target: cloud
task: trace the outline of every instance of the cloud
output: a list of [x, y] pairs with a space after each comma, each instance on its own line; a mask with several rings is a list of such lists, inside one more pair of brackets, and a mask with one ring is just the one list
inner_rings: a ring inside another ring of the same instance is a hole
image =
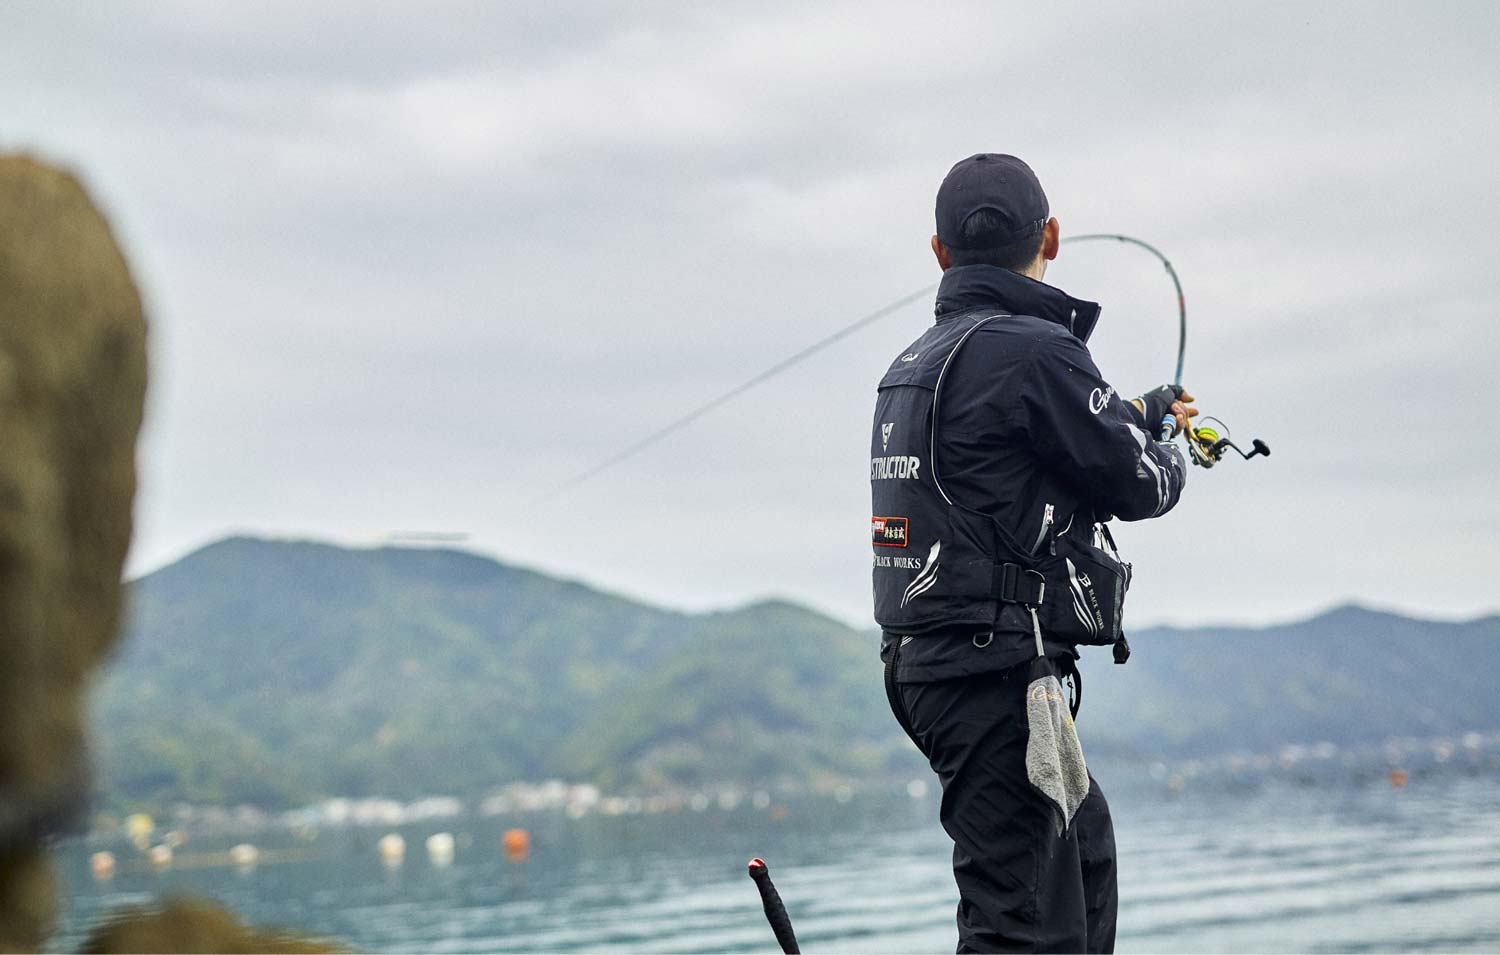
[[[914, 305], [553, 504], [534, 505], [542, 490], [855, 317], [936, 279], [926, 246], [935, 183], [954, 160], [981, 148], [1017, 151], [1037, 167], [1066, 231], [1128, 231], [1164, 247], [1183, 275], [1191, 318], [1186, 376], [1208, 410], [1273, 446], [1272, 459], [1193, 474], [1182, 508], [1168, 520], [1121, 529], [1139, 570], [1132, 620], [1276, 619], [1351, 596], [1453, 614], [1495, 606], [1483, 569], [1496, 555], [1500, 513], [1486, 493], [1500, 444], [1488, 422], [1499, 199], [1489, 183], [1500, 130], [1486, 121], [1500, 87], [1496, 8], [1482, 4], [1372, 14], [1360, 5], [1213, 5], [773, 4], [750, 7], [287, 4], [270, 8], [154, 2], [110, 8], [9, 4], [0, 9], [0, 143], [33, 145], [81, 165], [113, 211], [155, 308], [155, 377], [135, 567], [145, 569], [228, 527], [337, 534], [384, 525], [469, 529], [479, 546], [669, 603], [701, 607], [776, 591], [865, 620], [864, 467], [874, 377], [930, 315]], [[1150, 258], [1106, 245], [1070, 246], [1048, 277], [1106, 305], [1095, 357], [1122, 390], [1144, 390], [1171, 371], [1171, 287]], [[745, 527], [794, 528], [774, 547]]]

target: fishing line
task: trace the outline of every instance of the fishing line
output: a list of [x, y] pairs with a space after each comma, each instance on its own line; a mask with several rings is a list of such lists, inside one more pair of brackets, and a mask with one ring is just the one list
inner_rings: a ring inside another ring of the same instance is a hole
[[641, 452], [748, 390], [770, 379], [868, 325], [934, 292], [937, 287], [934, 283], [902, 297], [860, 318], [775, 364], [691, 411], [651, 432], [610, 457], [562, 482], [537, 499], [536, 504], [548, 501]]
[[[861, 317], [642, 437], [609, 457], [561, 482], [533, 502], [538, 504], [549, 501], [636, 455], [749, 390], [776, 376], [869, 325], [934, 292], [938, 288], [934, 283], [903, 296]], [[1185, 299], [1180, 279], [1170, 260], [1156, 247], [1142, 240], [1122, 234], [1100, 233], [1063, 237], [1059, 244], [1088, 241], [1109, 240], [1141, 247], [1161, 261], [1176, 290], [1179, 323], [1177, 355], [1173, 384], [1180, 388], [1183, 374], [1186, 336], [1186, 318]], [[1195, 462], [1208, 466], [1217, 461], [1225, 448], [1217, 441], [1199, 443], [1193, 429], [1186, 431], [1189, 447], [1196, 452], [1193, 456]]]

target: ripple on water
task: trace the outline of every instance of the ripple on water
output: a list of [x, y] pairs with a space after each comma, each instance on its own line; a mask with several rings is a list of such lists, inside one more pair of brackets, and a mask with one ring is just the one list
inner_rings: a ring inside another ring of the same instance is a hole
[[[768, 858], [803, 943], [818, 951], [952, 950], [956, 896], [949, 864], [950, 844], [930, 814], [914, 815], [911, 806], [862, 808], [858, 800], [845, 807], [802, 806], [778, 826], [751, 812], [585, 821], [540, 840], [521, 867], [475, 849], [460, 851], [453, 867], [439, 871], [412, 859], [397, 873], [381, 871], [361, 838], [327, 838], [307, 861], [261, 866], [250, 875], [207, 869], [161, 874], [124, 866], [111, 884], [96, 884], [88, 874], [87, 855], [99, 846], [67, 845], [61, 850], [68, 905], [57, 948], [75, 948], [90, 924], [111, 908], [144, 902], [166, 886], [223, 898], [255, 921], [332, 934], [368, 951], [766, 951], [773, 943], [742, 862], [757, 853]], [[1475, 778], [1441, 786], [1336, 790], [1265, 787], [1250, 793], [1189, 795], [1170, 800], [1112, 791], [1121, 859], [1120, 951], [1317, 951], [1484, 950], [1500, 945], [1500, 802], [1493, 779]], [[498, 845], [500, 822], [472, 820], [473, 846]], [[412, 845], [431, 834], [415, 827], [404, 835]]]

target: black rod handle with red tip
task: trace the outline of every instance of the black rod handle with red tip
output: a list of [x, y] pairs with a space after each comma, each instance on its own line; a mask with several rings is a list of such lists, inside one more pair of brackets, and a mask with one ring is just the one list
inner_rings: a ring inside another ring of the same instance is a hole
[[764, 861], [755, 857], [748, 864], [748, 872], [758, 888], [766, 917], [781, 948], [784, 953], [801, 953], [798, 945], [790, 920], [780, 896], [771, 880], [768, 869]]

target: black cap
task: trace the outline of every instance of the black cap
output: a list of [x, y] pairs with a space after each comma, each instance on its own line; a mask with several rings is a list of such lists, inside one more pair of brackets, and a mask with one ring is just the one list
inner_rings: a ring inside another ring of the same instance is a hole
[[[1036, 176], [1027, 164], [1015, 156], [1004, 154], [980, 153], [965, 159], [953, 166], [939, 188], [936, 201], [936, 234], [945, 247], [962, 250], [993, 248], [1010, 244], [1040, 232], [1049, 216], [1048, 200]], [[973, 213], [983, 209], [993, 210], [1005, 224], [1001, 229], [965, 244], [961, 238], [963, 224]]]

